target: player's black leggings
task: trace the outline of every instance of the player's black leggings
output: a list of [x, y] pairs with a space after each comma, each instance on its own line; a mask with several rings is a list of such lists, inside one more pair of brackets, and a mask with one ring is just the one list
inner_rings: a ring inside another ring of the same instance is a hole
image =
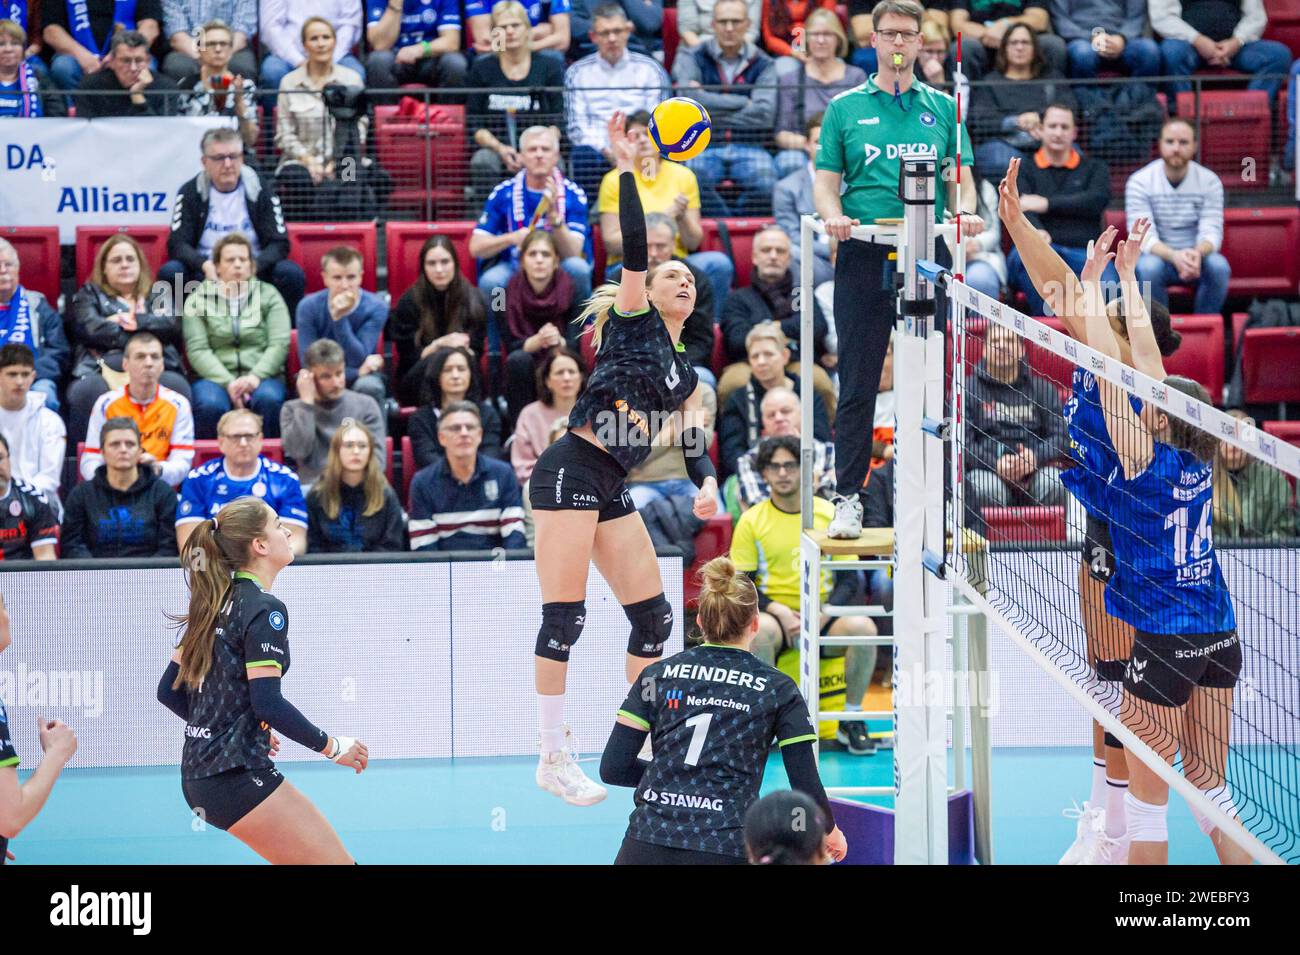
[[747, 860], [737, 857], [705, 852], [660, 846], [636, 840], [625, 836], [614, 864], [619, 865], [745, 865]]
[[[896, 320], [895, 263], [889, 259], [892, 247], [851, 240], [839, 244], [835, 273], [834, 315], [838, 345], [839, 393], [835, 426], [835, 450], [838, 491], [843, 494], [860, 493], [870, 468], [875, 407], [885, 356]], [[936, 290], [937, 328], [946, 329], [946, 296]], [[936, 256], [942, 265], [951, 264], [945, 242], [936, 238]]]
[[7, 838], [4, 837], [0, 837], [0, 865], [6, 864], [6, 853], [8, 842]]

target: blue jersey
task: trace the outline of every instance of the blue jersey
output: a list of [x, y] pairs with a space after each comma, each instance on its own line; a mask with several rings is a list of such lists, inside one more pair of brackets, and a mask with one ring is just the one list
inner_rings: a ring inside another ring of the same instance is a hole
[[[552, 0], [548, 3], [537, 0], [528, 0], [522, 3], [528, 15], [531, 25], [536, 26], [542, 23], [548, 22], [550, 16], [557, 14], [569, 14], [571, 10], [570, 0]], [[474, 16], [486, 15], [491, 16], [492, 0], [465, 0], [464, 13], [466, 20]]]
[[[1062, 483], [1092, 517], [1109, 521], [1102, 499], [1107, 478], [1119, 463], [1108, 432], [1097, 379], [1092, 373], [1076, 366], [1072, 379], [1072, 393], [1063, 410], [1070, 442], [1068, 453], [1076, 465], [1062, 472]], [[1142, 403], [1135, 396], [1129, 395], [1130, 404], [1135, 414], [1141, 414]]]
[[[458, 0], [404, 0], [402, 17], [399, 35], [394, 45], [394, 50], [424, 42], [436, 40], [441, 31], [454, 29], [458, 31], [462, 28]], [[391, 0], [367, 0], [367, 19], [369, 23], [377, 22], [384, 14]]]
[[[528, 226], [545, 192], [529, 189], [525, 183], [525, 175], [523, 171], [498, 184], [489, 196], [474, 229], [497, 237]], [[567, 178], [563, 178], [564, 196], [564, 218], [570, 231], [585, 238], [587, 233], [588, 201], [584, 190]], [[518, 262], [519, 248], [513, 246], [498, 255], [500, 261]], [[547, 215], [538, 220], [538, 227], [550, 231]]]
[[1105, 593], [1107, 612], [1142, 631], [1158, 634], [1210, 634], [1235, 630], [1236, 624], [1232, 602], [1213, 548], [1213, 464], [1199, 460], [1190, 452], [1157, 442], [1153, 447], [1153, 458], [1143, 472], [1129, 480], [1118, 463], [1108, 477], [1103, 497], [1110, 526], [1113, 547], [1120, 572]]
[[274, 509], [284, 523], [308, 528], [307, 508], [298, 476], [290, 468], [259, 456], [257, 472], [247, 478], [233, 478], [226, 471], [223, 458], [213, 459], [191, 470], [181, 487], [175, 524], [197, 523], [213, 517], [229, 502], [244, 496], [259, 496]]

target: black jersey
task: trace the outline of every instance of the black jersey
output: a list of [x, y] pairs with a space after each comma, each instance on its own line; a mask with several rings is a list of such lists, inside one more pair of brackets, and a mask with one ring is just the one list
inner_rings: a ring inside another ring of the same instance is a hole
[[611, 307], [594, 368], [584, 390], [568, 417], [570, 428], [589, 423], [599, 441], [628, 473], [649, 457], [652, 444], [671, 413], [677, 411], [696, 388], [698, 377], [681, 343], [674, 344], [658, 311], [647, 306], [645, 311], [626, 317]]
[[[3, 700], [0, 698], [0, 768], [9, 767], [19, 766], [20, 760], [10, 738], [6, 711]], [[0, 863], [3, 863], [2, 852], [0, 852]]]
[[252, 709], [247, 669], [273, 665], [286, 674], [291, 662], [287, 636], [287, 609], [279, 599], [263, 590], [256, 580], [240, 572], [234, 579], [228, 600], [217, 620], [212, 665], [199, 690], [189, 692], [190, 707], [182, 759], [182, 778], [201, 779], [234, 769], [260, 769], [272, 767], [269, 728], [257, 718]]
[[629, 820], [628, 836], [639, 841], [663, 846], [744, 857], [743, 817], [757, 797], [773, 738], [782, 746], [817, 739], [808, 711], [793, 679], [741, 648], [704, 644], [649, 666], [630, 692], [619, 714], [651, 731], [653, 755], [635, 795], [636, 806]]
[[16, 478], [11, 480], [6, 494], [0, 498], [0, 560], [33, 559], [33, 546], [57, 543], [59, 526], [55, 512], [45, 494], [26, 482]]

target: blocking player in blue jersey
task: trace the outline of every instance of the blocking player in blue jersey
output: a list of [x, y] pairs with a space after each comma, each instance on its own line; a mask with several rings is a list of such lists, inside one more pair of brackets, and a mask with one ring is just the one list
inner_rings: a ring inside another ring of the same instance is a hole
[[[743, 864], [746, 860], [745, 815], [758, 796], [772, 742], [779, 746], [792, 787], [810, 796], [820, 806], [828, 853], [838, 862], [847, 850], [818, 775], [814, 753], [817, 734], [794, 680], [754, 656], [749, 649], [759, 629], [758, 598], [754, 584], [726, 557], [718, 557], [702, 567], [698, 620], [706, 642], [647, 667], [628, 693], [601, 761], [601, 778], [607, 784], [635, 787], [635, 806], [615, 864]], [[653, 759], [648, 764], [637, 757], [648, 732], [653, 741]], [[801, 817], [791, 816], [790, 825], [800, 825]]]
[[[1099, 380], [1107, 434], [1116, 459], [1100, 498], [1109, 520], [1118, 573], [1105, 593], [1107, 612], [1133, 626], [1134, 639], [1125, 677], [1121, 717], [1128, 728], [1171, 765], [1181, 750], [1184, 776], [1230, 817], [1237, 815], [1225, 774], [1235, 686], [1242, 668], [1242, 654], [1231, 597], [1215, 554], [1213, 542], [1213, 471], [1217, 436], [1169, 415], [1149, 402], [1136, 412], [1128, 391]], [[1129, 863], [1167, 864], [1168, 783], [1129, 751], [1130, 790], [1125, 799]], [[1107, 230], [1091, 249], [1083, 273], [1087, 344], [1111, 358], [1120, 358], [1119, 345], [1105, 313], [1099, 277], [1109, 259], [1114, 230]], [[1224, 864], [1250, 864], [1250, 855], [1228, 839], [1196, 805], [1190, 806]], [[1151, 323], [1130, 313], [1127, 330], [1135, 352], [1156, 347]], [[1162, 380], [1170, 387], [1208, 405], [1210, 396], [1199, 383], [1173, 375]], [[1136, 263], [1141, 237], [1133, 237], [1117, 246], [1119, 261]]]

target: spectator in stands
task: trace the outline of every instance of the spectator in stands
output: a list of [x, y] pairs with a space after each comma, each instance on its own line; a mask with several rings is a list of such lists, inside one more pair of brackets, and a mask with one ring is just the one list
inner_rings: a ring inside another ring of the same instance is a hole
[[[629, 138], [638, 148], [637, 167], [635, 173], [638, 194], [645, 214], [663, 213], [673, 220], [678, 235], [673, 256], [682, 260], [708, 278], [713, 306], [712, 316], [717, 319], [735, 275], [734, 263], [722, 252], [698, 251], [703, 239], [699, 186], [696, 174], [683, 164], [664, 160], [647, 132], [652, 115], [644, 109], [628, 114], [625, 128]], [[618, 213], [618, 171], [612, 170], [601, 179], [598, 200], [602, 241], [607, 257], [606, 279], [612, 281], [621, 269], [622, 237]], [[697, 280], [697, 297], [701, 287]]]
[[[52, 51], [50, 73], [56, 86], [62, 90], [73, 91], [80, 87], [84, 76], [92, 75], [106, 65], [110, 52], [110, 42], [121, 30], [137, 32], [144, 38], [146, 50], [158, 39], [163, 18], [163, 5], [157, 0], [139, 0], [132, 6], [109, 0], [88, 0], [84, 8], [84, 17], [74, 17], [75, 5], [64, 0], [42, 0], [41, 9], [42, 38]], [[151, 71], [157, 71], [150, 57], [149, 63]]]
[[1008, 30], [1017, 23], [1026, 24], [1036, 35], [1037, 43], [1050, 69], [1063, 77], [1067, 64], [1066, 45], [1060, 37], [1052, 33], [1048, 10], [1048, 0], [950, 0], [949, 29], [954, 36], [960, 33], [963, 39], [962, 55], [963, 69], [971, 81], [980, 81], [988, 70], [989, 63], [999, 49]]
[[[550, 0], [545, 4], [531, 0], [525, 11], [530, 28], [531, 49], [540, 56], [553, 60], [563, 67], [571, 42], [570, 0]], [[492, 14], [496, 7], [492, 0], [464, 0], [464, 15], [470, 26], [475, 53], [483, 54], [493, 51]]]
[[35, 118], [66, 115], [66, 105], [62, 96], [55, 93], [53, 82], [39, 57], [27, 53], [27, 36], [25, 27], [11, 19], [0, 19], [0, 118]]
[[346, 387], [359, 394], [371, 397], [381, 409], [387, 396], [387, 388], [383, 374], [384, 358], [376, 353], [388, 316], [388, 308], [379, 296], [363, 288], [363, 257], [355, 248], [339, 246], [328, 250], [321, 259], [321, 275], [325, 288], [305, 297], [299, 305], [297, 313], [298, 346], [301, 363], [306, 366], [306, 354], [317, 340], [332, 340], [342, 347], [346, 363]]
[[152, 331], [138, 329], [130, 334], [124, 346], [122, 364], [126, 379], [123, 385], [100, 395], [94, 403], [88, 422], [86, 448], [79, 465], [82, 480], [89, 480], [104, 460], [96, 439], [108, 419], [126, 417], [135, 421], [141, 437], [142, 455], [139, 462], [161, 476], [172, 488], [177, 487], [189, 471], [194, 454], [194, 418], [189, 400], [179, 393], [161, 384], [165, 366], [163, 344]]
[[71, 313], [75, 351], [68, 395], [70, 439], [75, 443], [86, 440], [89, 417], [95, 401], [114, 386], [126, 374], [123, 363], [125, 346], [134, 331], [148, 330], [163, 343], [163, 369], [160, 382], [189, 401], [191, 393], [178, 347], [182, 342], [180, 320], [169, 308], [170, 297], [153, 290], [149, 267], [142, 248], [132, 236], [120, 232], [105, 240], [97, 251], [90, 279], [73, 295]]
[[[921, 27], [922, 46], [917, 62], [917, 78], [933, 87], [940, 88], [953, 82], [955, 78], [955, 58], [951, 51], [952, 39], [946, 25], [947, 11], [925, 9]], [[970, 104], [969, 78], [963, 75], [963, 104]], [[874, 48], [868, 47], [874, 55]], [[937, 19], [940, 15], [944, 20]]]
[[1006, 30], [995, 56], [992, 71], [985, 82], [973, 89], [969, 125], [974, 139], [979, 143], [975, 151], [975, 172], [981, 177], [997, 181], [1005, 175], [1009, 159], [1031, 155], [1041, 145], [1043, 117], [1047, 105], [1056, 102], [1074, 104], [1066, 79], [1047, 64], [1033, 30], [1021, 23]]
[[367, 18], [366, 37], [371, 51], [366, 61], [367, 83], [372, 88], [390, 90], [407, 83], [417, 83], [434, 88], [458, 88], [463, 86], [468, 72], [468, 62], [462, 52], [462, 24], [458, 0], [366, 0]]
[[257, 34], [258, 20], [257, 3], [252, 0], [163, 0], [163, 24], [170, 48], [163, 64], [164, 72], [184, 86], [192, 86], [192, 77], [200, 72], [200, 50], [198, 41], [202, 24], [213, 19], [220, 19], [233, 29], [233, 46], [230, 67], [234, 73], [242, 77], [252, 78], [258, 75], [257, 60], [249, 43]]
[[1065, 434], [1060, 395], [1052, 381], [1031, 372], [1024, 358], [1024, 346], [1017, 332], [990, 322], [982, 358], [966, 383], [966, 410], [971, 438], [967, 447], [966, 467], [973, 508], [1019, 505], [1055, 506], [1065, 504], [1065, 492], [1059, 468], [1048, 463], [1064, 455]]
[[178, 85], [167, 76], [155, 74], [149, 65], [148, 40], [138, 31], [124, 30], [114, 34], [103, 69], [84, 76], [79, 84], [76, 100], [78, 118], [99, 118], [133, 116], [158, 116], [173, 115], [178, 111], [180, 98]]
[[[713, 9], [717, 0], [677, 0], [677, 26], [681, 48], [692, 49], [713, 38]], [[758, 44], [759, 40], [763, 0], [746, 0], [746, 4], [749, 23], [744, 35], [745, 41], [752, 44]]]
[[469, 253], [480, 261], [479, 285], [493, 314], [500, 317], [505, 305], [495, 290], [504, 288], [520, 268], [522, 244], [534, 229], [552, 233], [561, 267], [573, 281], [576, 297], [583, 302], [592, 294], [592, 267], [583, 250], [587, 239], [588, 205], [587, 194], [560, 170], [560, 141], [555, 129], [545, 126], [531, 126], [520, 135], [523, 169], [494, 188], [470, 237]]
[[396, 493], [385, 478], [383, 464], [376, 458], [381, 446], [364, 426], [352, 421], [339, 428], [331, 439], [324, 471], [307, 494], [308, 525], [308, 548], [311, 553], [404, 552], [407, 548], [404, 514]]
[[457, 550], [522, 549], [526, 546], [520, 485], [508, 464], [479, 453], [483, 429], [476, 404], [461, 401], [446, 408], [438, 422], [438, 436], [446, 455], [415, 475], [410, 489], [410, 542], [412, 550]]
[[64, 332], [62, 319], [42, 293], [24, 287], [20, 281], [21, 263], [16, 247], [0, 236], [0, 344], [22, 344], [34, 354], [36, 375], [31, 389], [45, 396], [45, 407], [57, 412], [61, 406], [58, 398], [59, 384], [67, 369], [70, 348]]
[[1147, 0], [1050, 0], [1052, 30], [1066, 42], [1070, 78], [1094, 78], [1101, 69], [1120, 70], [1134, 77], [1159, 76], [1161, 64], [1160, 51], [1155, 41], [1144, 35], [1148, 27]]
[[[524, 529], [527, 546], [531, 549], [535, 544], [535, 524], [529, 494], [529, 481], [524, 481], [522, 485], [522, 497], [524, 509]], [[568, 431], [568, 418], [561, 418], [554, 423], [548, 434], [547, 446], [554, 443]]]
[[24, 481], [49, 498], [57, 512], [59, 491], [66, 448], [66, 431], [63, 422], [56, 413], [45, 406], [44, 395], [32, 389], [35, 372], [35, 362], [30, 349], [21, 344], [6, 344], [0, 347], [0, 434], [6, 439], [12, 475]]
[[248, 239], [236, 231], [218, 240], [211, 253], [217, 277], [207, 280], [184, 304], [183, 328], [188, 361], [197, 378], [192, 389], [196, 424], [200, 437], [211, 437], [220, 417], [233, 408], [249, 407], [265, 420], [269, 437], [278, 437], [279, 415], [285, 396], [284, 374], [291, 330], [288, 308], [276, 289], [253, 275], [253, 249]]
[[[760, 403], [762, 427], [760, 440], [736, 461], [736, 474], [723, 486], [729, 509], [737, 516], [770, 496], [768, 484], [757, 464], [758, 450], [763, 439], [787, 435], [799, 439], [801, 432], [801, 409], [798, 395], [791, 389], [779, 386], [766, 391]], [[813, 439], [813, 483], [815, 495], [830, 500], [834, 497], [836, 488], [833, 444]]]
[[[802, 155], [805, 161], [777, 182], [773, 197], [773, 211], [777, 226], [786, 233], [791, 248], [791, 270], [797, 278], [801, 273], [800, 255], [801, 215], [815, 213], [813, 194], [814, 166], [824, 114], [817, 112], [809, 117], [804, 128]], [[813, 288], [834, 280], [834, 267], [831, 260], [830, 238], [824, 233], [815, 233], [813, 237]]]
[[1189, 119], [1173, 118], [1165, 122], [1159, 140], [1160, 158], [1131, 174], [1125, 188], [1125, 210], [1129, 229], [1142, 216], [1152, 222], [1137, 267], [1137, 278], [1155, 302], [1168, 306], [1168, 285], [1174, 282], [1195, 288], [1194, 314], [1216, 314], [1222, 312], [1232, 271], [1227, 260], [1219, 251], [1223, 241], [1224, 217], [1224, 188], [1217, 174], [1192, 160], [1197, 151], [1196, 132]]
[[[335, 60], [336, 38], [334, 26], [322, 17], [311, 17], [303, 23], [302, 34], [306, 60], [282, 78], [279, 88], [285, 95], [276, 112], [276, 146], [281, 156], [276, 172], [277, 190], [284, 203], [287, 217], [294, 221], [353, 217], [363, 211], [337, 208], [352, 196], [341, 195], [336, 159], [339, 136], [346, 134], [326, 105], [323, 93], [326, 86], [363, 87], [363, 73]], [[367, 117], [363, 115], [356, 120], [356, 149], [364, 154], [368, 122]], [[370, 169], [370, 158], [361, 155], [361, 164], [364, 170]]]
[[552, 349], [538, 369], [538, 400], [526, 406], [519, 414], [510, 444], [510, 455], [515, 474], [521, 484], [528, 481], [542, 452], [551, 443], [550, 432], [557, 421], [567, 418], [586, 383], [586, 372], [579, 354], [565, 346]]
[[[799, 440], [791, 435], [765, 438], [758, 447], [757, 466], [770, 488], [771, 497], [742, 514], [733, 535], [730, 555], [737, 568], [753, 579], [758, 592], [760, 627], [751, 651], [772, 666], [784, 649], [795, 646], [800, 630], [801, 567], [799, 558], [801, 534]], [[857, 646], [823, 651], [823, 656], [845, 655], [846, 711], [860, 711], [875, 668], [876, 646]], [[822, 581], [821, 597], [825, 604], [842, 606], [854, 602], [862, 588], [859, 574], [842, 571], [833, 575], [834, 588]], [[824, 636], [876, 634], [874, 620], [864, 616], [823, 617], [818, 623]], [[840, 721], [837, 737], [852, 755], [871, 755], [877, 750], [862, 721]], [[834, 506], [817, 496], [813, 501], [813, 527], [825, 529], [833, 518]]]
[[589, 35], [597, 51], [576, 61], [564, 74], [568, 139], [572, 147], [570, 159], [574, 179], [587, 195], [596, 193], [605, 174], [613, 166], [608, 139], [607, 121], [616, 111], [629, 115], [640, 110], [651, 111], [659, 102], [672, 96], [671, 82], [662, 65], [651, 56], [627, 50], [632, 25], [621, 5], [613, 0], [605, 0], [594, 7]]
[[[1086, 260], [1087, 245], [1099, 232], [1102, 216], [1111, 196], [1109, 171], [1104, 162], [1083, 155], [1075, 146], [1076, 128], [1073, 106], [1058, 102], [1047, 105], [1043, 113], [1040, 148], [1020, 166], [1018, 183], [1022, 196], [1022, 207], [1030, 221], [1077, 275]], [[1017, 250], [1013, 249], [1008, 258], [1008, 285], [1026, 295], [1031, 315], [1044, 315], [1046, 306], [1031, 282]], [[1103, 281], [1112, 288], [1119, 282], [1112, 262], [1103, 274]]]
[[[951, 54], [949, 48], [953, 33], [950, 18], [951, 0], [931, 0], [924, 9], [921, 32], [924, 45], [922, 55], [918, 58], [919, 78], [929, 85], [935, 85], [938, 81], [933, 69], [933, 61], [937, 60], [943, 67], [944, 73], [951, 79], [955, 64], [955, 46]], [[854, 47], [848, 61], [870, 74], [877, 71], [878, 61], [873, 44], [873, 11], [880, 0], [848, 0], [847, 9]]]
[[[1215, 464], [1214, 483], [1214, 535], [1221, 539], [1281, 540], [1296, 537], [1296, 512], [1291, 503], [1292, 491], [1286, 474], [1232, 444], [1220, 442]], [[1252, 427], [1256, 424], [1242, 409], [1230, 409], [1228, 413]]]
[[44, 561], [55, 560], [59, 529], [56, 510], [46, 495], [27, 482], [13, 475], [8, 440], [0, 433], [0, 561], [31, 559]]
[[[629, 50], [658, 56], [663, 50], [662, 34], [665, 5], [664, 0], [617, 0], [634, 28], [629, 38]], [[591, 11], [599, 0], [572, 0], [569, 17], [572, 39], [569, 51], [571, 57], [577, 59], [592, 53], [596, 48], [589, 35], [592, 28]]]
[[[727, 359], [732, 364], [725, 368], [718, 389], [725, 408], [726, 398], [748, 378], [749, 370], [745, 364], [750, 350], [748, 337], [753, 328], [775, 322], [784, 334], [791, 356], [790, 361], [797, 361], [801, 314], [797, 307], [796, 277], [792, 267], [791, 240], [778, 225], [766, 227], [755, 235], [752, 246], [753, 264], [750, 286], [733, 290], [724, 305], [721, 326]], [[826, 340], [829, 328], [819, 302], [814, 300], [814, 359], [822, 366], [833, 368], [835, 356], [827, 351]], [[817, 389], [827, 397], [834, 394], [824, 367], [815, 367]]]
[[347, 389], [344, 349], [336, 342], [326, 337], [313, 342], [304, 357], [304, 368], [299, 371], [296, 384], [299, 397], [284, 404], [280, 411], [280, 429], [284, 454], [295, 464], [302, 487], [309, 488], [325, 469], [331, 440], [338, 429], [348, 421], [360, 422], [376, 437], [375, 452], [382, 468], [386, 428], [379, 404], [370, 396]]
[[[818, 8], [835, 15], [835, 0], [763, 0], [761, 14], [761, 39], [759, 45], [773, 57], [790, 57], [805, 61], [811, 58], [812, 43], [808, 33], [812, 28], [808, 23]], [[824, 109], [825, 103], [818, 107]]]
[[273, 188], [256, 171], [245, 166], [241, 138], [236, 130], [222, 127], [207, 131], [201, 141], [203, 171], [180, 187], [173, 208], [172, 229], [168, 242], [169, 261], [159, 270], [158, 281], [173, 286], [174, 301], [179, 303], [188, 283], [217, 277], [216, 263], [210, 258], [216, 243], [222, 236], [237, 232], [243, 234], [252, 247], [258, 279], [276, 286], [292, 316], [305, 291], [305, 275], [301, 267], [288, 259], [289, 241], [279, 200]]
[[967, 261], [965, 280], [967, 284], [994, 299], [1000, 298], [1008, 276], [1007, 259], [1001, 248], [1002, 237], [1000, 220], [997, 214], [998, 202], [997, 187], [987, 179], [977, 177], [977, 213], [986, 225], [980, 236], [965, 238]]
[[679, 340], [706, 391], [711, 393], [716, 387], [716, 377], [712, 368], [712, 360], [714, 348], [715, 308], [711, 284], [704, 273], [693, 266], [689, 259], [677, 259], [674, 254], [679, 240], [676, 221], [663, 213], [646, 214], [647, 264], [650, 271], [671, 260], [680, 261], [690, 270], [696, 285], [695, 307], [683, 326]]
[[139, 429], [134, 420], [123, 416], [106, 420], [96, 441], [102, 451], [103, 460], [89, 480], [77, 484], [69, 494], [65, 507], [61, 539], [61, 556], [66, 559], [86, 558], [105, 559], [170, 556], [177, 553], [175, 526], [176, 492], [148, 466], [140, 467], [143, 453]]
[[300, 482], [295, 472], [288, 467], [262, 456], [263, 440], [263, 422], [259, 415], [245, 408], [236, 408], [223, 415], [218, 423], [217, 438], [222, 455], [192, 469], [182, 486], [177, 508], [176, 529], [178, 547], [182, 548], [197, 524], [218, 515], [224, 505], [242, 496], [253, 495], [264, 499], [291, 531], [291, 543], [295, 554], [306, 553], [308, 516]]
[[445, 409], [454, 404], [468, 401], [478, 407], [483, 431], [479, 453], [496, 458], [502, 458], [502, 421], [499, 413], [491, 401], [484, 400], [472, 353], [464, 346], [444, 346], [433, 352], [425, 366], [427, 370], [424, 399], [421, 407], [407, 420], [406, 433], [411, 439], [415, 468], [424, 468], [445, 455], [438, 437], [438, 422]]
[[220, 20], [213, 20], [203, 25], [199, 46], [200, 58], [200, 72], [189, 85], [183, 87], [179, 113], [191, 116], [221, 116], [235, 119], [246, 149], [252, 154], [256, 147], [260, 131], [255, 96], [256, 81], [254, 76], [238, 76], [228, 69], [232, 54], [233, 34], [229, 26]]
[[552, 349], [565, 345], [577, 350], [580, 328], [573, 323], [583, 303], [575, 293], [573, 280], [559, 267], [559, 257], [554, 234], [538, 230], [530, 232], [524, 240], [520, 252], [522, 267], [509, 281], [505, 289], [505, 321], [500, 328], [507, 357], [506, 397], [510, 420], [515, 420], [524, 407], [537, 399], [537, 369]]
[[399, 401], [403, 406], [418, 405], [430, 357], [440, 349], [454, 347], [467, 348], [476, 364], [484, 356], [486, 339], [486, 311], [481, 293], [463, 274], [454, 245], [447, 236], [435, 234], [424, 241], [419, 254], [421, 270], [414, 283], [401, 294], [387, 329], [387, 337], [397, 347], [398, 365], [394, 374]]
[[[260, 71], [260, 86], [272, 90], [279, 89], [285, 76], [306, 64], [309, 54], [305, 29], [309, 20], [322, 20], [330, 26], [334, 42], [330, 43], [333, 62], [355, 72], [364, 84], [365, 68], [351, 52], [359, 43], [361, 36], [362, 8], [355, 0], [315, 0], [310, 5], [292, 0], [260, 0], [259, 7], [260, 24], [259, 41], [263, 54]], [[271, 96], [269, 105], [275, 105], [275, 99]]]
[[533, 56], [528, 14], [523, 5], [515, 0], [498, 0], [491, 9], [491, 31], [495, 41], [491, 52], [477, 54], [470, 70], [466, 86], [479, 91], [468, 94], [466, 108], [467, 125], [475, 128], [471, 138], [477, 147], [471, 159], [471, 181], [477, 202], [485, 201], [492, 187], [505, 175], [514, 176], [524, 167], [519, 131], [519, 114], [531, 114], [524, 121], [530, 124], [548, 122], [559, 138], [559, 124], [563, 122], [563, 62], [555, 57]]
[[[767, 215], [770, 211], [775, 175], [772, 157], [767, 153], [776, 117], [777, 72], [771, 56], [743, 38], [750, 21], [744, 0], [721, 0], [714, 5], [714, 37], [693, 50], [677, 54], [673, 67], [673, 81], [684, 93], [698, 100], [710, 114], [712, 125], [710, 148], [686, 163], [699, 177], [703, 212], [710, 216]], [[739, 196], [727, 202], [718, 189], [725, 180], [731, 180]]]
[[1286, 136], [1286, 142], [1283, 155], [1283, 168], [1291, 172], [1295, 167], [1296, 134], [1297, 116], [1297, 99], [1300, 95], [1300, 57], [1291, 66], [1288, 82], [1289, 95], [1287, 101], [1288, 126]]
[[[835, 95], [867, 82], [867, 73], [845, 62], [849, 45], [846, 33], [832, 4], [829, 9], [819, 8], [808, 14], [799, 49], [794, 55], [784, 55], [776, 61], [779, 90], [777, 95], [775, 144], [780, 151], [776, 157], [776, 177], [781, 179], [807, 166], [809, 151], [806, 130], [811, 116], [820, 116]], [[792, 6], [787, 0], [777, 0], [764, 15], [770, 19], [777, 11], [785, 11], [787, 17]], [[768, 51], [777, 55], [772, 46], [768, 45]], [[811, 0], [805, 0], [805, 6], [811, 6]]]
[[[640, 512], [658, 502], [676, 510], [678, 519], [690, 513], [698, 490], [687, 474], [677, 418], [669, 418], [653, 442], [649, 455], [643, 463], [628, 473], [626, 479], [627, 488], [636, 507]], [[709, 388], [702, 392], [705, 417], [702, 425], [708, 445], [714, 441], [717, 413], [715, 393]]]
[[[801, 395], [801, 383], [798, 375], [787, 371], [790, 360], [788, 340], [777, 323], [769, 322], [754, 326], [746, 337], [750, 380], [723, 399], [720, 428], [721, 472], [729, 474], [735, 471], [739, 459], [758, 442], [762, 426], [761, 403], [766, 391], [781, 386]], [[832, 438], [828, 410], [821, 393], [814, 391], [814, 438], [828, 443]]]
[[[1204, 66], [1225, 67], [1252, 75], [1248, 88], [1265, 91], [1272, 103], [1281, 81], [1277, 76], [1287, 73], [1292, 59], [1289, 49], [1278, 41], [1261, 39], [1267, 24], [1267, 17], [1262, 0], [1245, 0], [1235, 3], [1211, 0], [1149, 0], [1149, 12], [1152, 30], [1159, 36], [1164, 76], [1188, 77]], [[1166, 87], [1170, 95], [1192, 90], [1190, 79], [1172, 80]]]

